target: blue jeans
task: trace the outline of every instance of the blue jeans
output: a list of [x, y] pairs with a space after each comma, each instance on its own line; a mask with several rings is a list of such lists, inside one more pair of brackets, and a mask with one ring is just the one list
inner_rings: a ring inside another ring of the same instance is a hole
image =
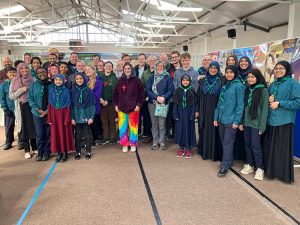
[[46, 119], [42, 117], [38, 117], [34, 115], [33, 114], [34, 125], [35, 123], [36, 135], [36, 141], [38, 149], [38, 156], [44, 157], [42, 156], [48, 156], [51, 154], [50, 149], [50, 126], [46, 123]]
[[233, 150], [237, 129], [233, 129], [232, 126], [232, 124], [226, 124], [219, 123], [219, 131], [222, 145], [223, 149], [223, 156], [221, 165], [221, 169], [228, 169], [232, 166], [233, 162]]

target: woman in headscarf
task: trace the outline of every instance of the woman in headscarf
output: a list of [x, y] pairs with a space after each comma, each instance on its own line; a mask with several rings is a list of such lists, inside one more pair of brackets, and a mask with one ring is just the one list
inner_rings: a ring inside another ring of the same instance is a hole
[[91, 132], [90, 127], [93, 123], [95, 112], [95, 98], [92, 90], [88, 87], [82, 74], [78, 73], [75, 77], [75, 86], [72, 90], [72, 123], [75, 127], [75, 142], [76, 150], [75, 159], [79, 160], [81, 157], [81, 141], [84, 137], [84, 144], [86, 147], [86, 153], [85, 158], [90, 160], [91, 156], [91, 152], [92, 136]]
[[153, 142], [151, 150], [156, 150], [159, 144], [161, 150], [166, 150], [165, 140], [166, 132], [166, 119], [168, 111], [168, 103], [171, 98], [173, 94], [174, 88], [173, 81], [168, 72], [166, 71], [164, 62], [158, 61], [155, 66], [154, 75], [150, 76], [146, 85], [146, 93], [149, 98], [148, 103], [149, 112], [152, 124], [152, 128], [151, 129], [153, 138]]
[[224, 85], [221, 90], [214, 116], [214, 126], [219, 126], [219, 131], [221, 139], [223, 150], [223, 155], [218, 176], [221, 177], [225, 177], [227, 173], [229, 168], [232, 166], [233, 160], [232, 154], [233, 150], [236, 133], [237, 130], [241, 121], [244, 109], [244, 87], [238, 77], [238, 73], [237, 68], [231, 65], [225, 68], [225, 75], [226, 81]]
[[42, 66], [36, 69], [37, 76], [37, 80], [33, 83], [31, 85], [29, 89], [28, 100], [31, 110], [36, 130], [36, 141], [38, 149], [38, 154], [36, 160], [39, 161], [45, 161], [49, 160], [51, 152], [50, 149], [50, 128], [47, 122], [48, 108], [48, 100], [49, 86], [53, 83], [49, 79], [46, 71]]
[[207, 74], [205, 78], [199, 81], [198, 95], [199, 107], [199, 116], [198, 120], [199, 130], [199, 135], [198, 152], [202, 157], [204, 159], [210, 159], [214, 161], [221, 160], [222, 158], [222, 148], [219, 134], [218, 127], [213, 126], [214, 116], [214, 112], [217, 106], [218, 99], [220, 94], [222, 80], [219, 63], [213, 60], [209, 66]]
[[138, 144], [138, 133], [139, 115], [141, 107], [144, 101], [144, 90], [143, 85], [140, 79], [135, 76], [134, 70], [130, 63], [125, 63], [123, 69], [123, 74], [121, 78], [117, 82], [115, 86], [113, 97], [113, 103], [115, 107], [115, 110], [118, 114], [118, 120], [119, 134], [120, 138], [119, 142], [122, 147], [123, 153], [128, 152], [128, 146], [131, 152], [135, 152]]
[[265, 176], [272, 179], [277, 178], [285, 182], [294, 182], [293, 152], [294, 134], [294, 126], [296, 114], [296, 110], [300, 109], [300, 84], [292, 78], [292, 69], [290, 64], [286, 61], [279, 61], [274, 68], [275, 81], [269, 86], [269, 101], [270, 107], [266, 133], [264, 138], [263, 151], [265, 162]]
[[245, 86], [245, 87], [248, 86], [247, 79], [248, 74], [251, 70], [252, 68], [252, 64], [250, 58], [247, 56], [242, 56], [239, 61], [238, 64], [238, 68], [239, 78], [241, 81]]
[[236, 67], [238, 67], [238, 59], [236, 55], [229, 55], [226, 60], [226, 67], [230, 65], [232, 65]]
[[49, 89], [48, 108], [48, 122], [51, 128], [51, 144], [50, 148], [52, 153], [57, 153], [56, 162], [65, 162], [68, 157], [68, 152], [74, 150], [74, 141], [71, 120], [71, 95], [69, 89], [64, 85], [64, 81], [65, 77], [60, 74], [53, 76], [54, 86]]
[[36, 80], [38, 79], [38, 75], [36, 71], [37, 69], [37, 68], [41, 67], [42, 63], [41, 59], [38, 57], [32, 57], [30, 61], [30, 67], [31, 73], [35, 81]]
[[[12, 79], [10, 87], [9, 95], [12, 100], [14, 100], [15, 106], [15, 114], [16, 118], [17, 130], [20, 134], [23, 144], [25, 152], [25, 159], [31, 159], [30, 146], [31, 144], [32, 152], [36, 153], [37, 149], [36, 144], [36, 135], [35, 128], [31, 111], [31, 108], [28, 102], [28, 91], [29, 87], [33, 82], [33, 78], [30, 72], [30, 69], [27, 63], [20, 63], [17, 68], [17, 73], [16, 77]], [[29, 143], [30, 139], [30, 145]]]
[[243, 118], [242, 123], [244, 125], [240, 125], [240, 130], [244, 131], [245, 144], [246, 154], [246, 163], [241, 171], [242, 174], [246, 174], [253, 173], [255, 168], [257, 168], [254, 179], [259, 180], [263, 180], [264, 174], [264, 170], [262, 153], [261, 144], [261, 135], [265, 132], [268, 114], [268, 102], [269, 96], [268, 91], [264, 77], [258, 69], [253, 69], [248, 73], [247, 81], [249, 85], [246, 89], [245, 94], [245, 106]]
[[174, 105], [173, 106], [173, 117], [175, 121], [175, 134], [174, 139], [175, 143], [179, 145], [179, 149], [176, 156], [182, 158], [185, 154], [185, 158], [191, 158], [191, 150], [194, 145], [195, 147], [195, 142], [196, 138], [195, 133], [195, 118], [199, 115], [198, 111], [197, 102], [197, 94], [191, 85], [192, 81], [189, 75], [186, 74], [181, 77], [181, 86], [176, 89], [173, 98]]

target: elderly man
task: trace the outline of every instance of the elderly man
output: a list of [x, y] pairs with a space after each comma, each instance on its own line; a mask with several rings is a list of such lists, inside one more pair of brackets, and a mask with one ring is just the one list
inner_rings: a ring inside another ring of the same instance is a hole
[[2, 64], [4, 68], [4, 70], [3, 68], [0, 72], [0, 84], [4, 82], [8, 77], [7, 76], [7, 71], [8, 73], [7, 68], [10, 66], [12, 66], [12, 61], [10, 57], [8, 56], [4, 56], [2, 60]]
[[208, 70], [208, 68], [210, 64], [212, 61], [212, 57], [209, 55], [205, 55], [202, 60], [202, 64], [203, 66], [198, 69], [198, 74], [199, 72], [200, 78], [205, 77]]
[[79, 60], [76, 64], [76, 72], [74, 74], [70, 75], [66, 85], [71, 91], [76, 84], [75, 82], [75, 78], [78, 73], [82, 74], [86, 82], [88, 82], [88, 78], [85, 73], [85, 66], [86, 66], [84, 61]]
[[164, 53], [160, 55], [160, 61], [163, 61], [165, 65], [166, 70], [168, 71], [170, 67], [170, 65], [168, 61], [168, 57], [167, 54]]
[[122, 60], [118, 60], [117, 63], [115, 73], [118, 79], [122, 76], [123, 72], [123, 70], [124, 62]]

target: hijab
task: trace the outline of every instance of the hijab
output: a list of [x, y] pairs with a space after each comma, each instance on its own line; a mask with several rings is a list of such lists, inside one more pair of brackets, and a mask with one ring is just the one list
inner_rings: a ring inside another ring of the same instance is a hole
[[[29, 68], [28, 72], [29, 71], [27, 74], [23, 75], [21, 75], [21, 68], [24, 67], [29, 67], [27, 63], [20, 63], [17, 67], [17, 73], [15, 78], [13, 78], [11, 85], [12, 85], [12, 89], [14, 92], [18, 90], [20, 88], [25, 87], [29, 88], [29, 87], [33, 82], [34, 81]], [[21, 103], [24, 103], [28, 101], [28, 91], [24, 93], [19, 97]]]
[[265, 79], [259, 69], [253, 69], [248, 73], [252, 73], [256, 78], [256, 83], [248, 86], [245, 92], [245, 106], [248, 106], [249, 108], [249, 112], [252, 120], [257, 118], [257, 113], [260, 102], [262, 90], [267, 87]]
[[[252, 68], [252, 64], [250, 58], [248, 56], [245, 56], [241, 57], [238, 63], [238, 70], [241, 81], [244, 83], [247, 81], [247, 76], [249, 72], [250, 72]], [[248, 63], [248, 67], [246, 69], [242, 69], [240, 66], [240, 63], [242, 59], [246, 59], [246, 60]]]
[[[72, 103], [73, 107], [78, 108], [87, 108], [93, 105], [95, 105], [95, 98], [93, 93], [91, 89], [88, 87], [83, 75], [81, 73], [77, 73], [75, 76], [75, 81], [76, 85], [75, 86], [72, 90], [71, 92], [72, 94]], [[84, 82], [82, 85], [78, 85], [76, 82], [76, 78], [77, 76], [81, 76], [82, 77]]]
[[[187, 108], [185, 107], [190, 106], [196, 103], [197, 99], [197, 95], [191, 84], [192, 82], [191, 78], [188, 74], [184, 74], [181, 78], [181, 86], [176, 89], [173, 98], [173, 102], [178, 105], [181, 106], [183, 107], [181, 108]], [[187, 86], [183, 86], [182, 82], [184, 79], [189, 80], [189, 85]]]
[[54, 76], [53, 79], [54, 81], [57, 77], [58, 78], [62, 81], [62, 85], [58, 86], [54, 83], [54, 87], [49, 89], [49, 96], [48, 100], [49, 104], [57, 109], [60, 109], [68, 107], [71, 105], [71, 98], [69, 89], [64, 85], [64, 77], [62, 74], [58, 74]]
[[[204, 85], [202, 86], [202, 90], [204, 93], [205, 94], [209, 93], [210, 94], [219, 94], [217, 93], [212, 93], [214, 92], [214, 88], [217, 84], [220, 79], [221, 76], [220, 67], [219, 63], [215, 61], [212, 61], [209, 66], [206, 76], [204, 80]], [[214, 75], [211, 75], [209, 71], [210, 68], [213, 67], [213, 66], [217, 68], [218, 72]], [[216, 92], [219, 92], [219, 88], [218, 91]]]
[[235, 64], [232, 66], [238, 67], [238, 60], [237, 56], [233, 54], [234, 55], [229, 55], [226, 60], [226, 67], [229, 66], [228, 63], [229, 58], [234, 58], [235, 60]]

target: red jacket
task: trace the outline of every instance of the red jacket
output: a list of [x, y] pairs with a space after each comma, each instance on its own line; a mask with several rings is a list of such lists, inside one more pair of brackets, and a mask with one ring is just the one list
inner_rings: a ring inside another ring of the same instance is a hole
[[128, 78], [124, 76], [122, 76], [117, 82], [114, 90], [113, 99], [114, 106], [118, 106], [119, 110], [125, 113], [129, 113], [133, 111], [137, 105], [141, 107], [144, 101], [144, 88], [142, 83], [140, 79], [136, 77], [132, 76]]

